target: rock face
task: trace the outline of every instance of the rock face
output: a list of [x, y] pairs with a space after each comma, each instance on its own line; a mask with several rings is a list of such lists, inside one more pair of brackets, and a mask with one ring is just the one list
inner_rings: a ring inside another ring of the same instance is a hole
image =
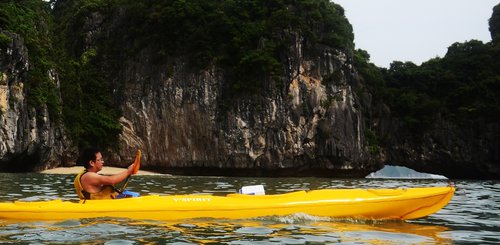
[[[289, 47], [279, 57], [284, 70], [283, 81], [266, 80], [258, 93], [233, 93], [227, 88], [228, 80], [223, 68], [212, 65], [205, 69], [193, 71], [185, 57], [165, 57], [153, 60], [158, 51], [146, 45], [133, 56], [120, 61], [120, 66], [107, 67], [105, 55], [100, 66], [113, 86], [114, 100], [122, 112], [120, 120], [123, 130], [118, 143], [118, 149], [107, 164], [124, 166], [132, 161], [138, 148], [142, 150], [143, 168], [177, 174], [204, 175], [363, 177], [389, 163], [406, 166], [422, 172], [434, 173], [453, 178], [500, 178], [499, 125], [476, 122], [464, 125], [458, 125], [442, 120], [427, 132], [411, 132], [387, 113], [376, 122], [367, 122], [381, 139], [379, 155], [371, 155], [365, 133], [365, 113], [371, 113], [369, 93], [363, 93], [363, 100], [358, 96], [363, 89], [362, 81], [353, 66], [352, 54], [321, 45], [308, 46], [300, 34], [294, 34]], [[28, 100], [28, 73], [30, 68], [29, 51], [18, 35], [2, 31], [13, 41], [0, 51], [0, 171], [30, 171], [55, 167], [76, 160], [76, 155], [65, 133], [63, 122], [51, 117], [46, 105], [29, 105]], [[82, 51], [95, 48], [100, 40], [105, 40], [114, 33], [113, 24], [122, 22], [120, 15], [105, 17], [94, 11], [83, 23]], [[48, 70], [51, 80], [59, 87], [59, 80], [56, 72]]]
[[387, 118], [380, 125], [381, 133], [387, 140], [385, 143], [384, 156], [381, 160], [385, 162], [393, 163], [397, 163], [422, 172], [441, 174], [453, 179], [498, 179], [500, 175], [500, 167], [498, 164], [500, 161], [500, 128], [498, 123], [485, 123], [481, 121], [470, 122], [460, 125], [442, 120], [437, 120], [432, 129], [424, 133], [412, 132], [403, 126], [396, 120]]
[[[27, 95], [26, 83], [28, 83], [28, 72], [30, 65], [29, 58], [29, 54], [23, 40], [19, 35], [2, 31], [1, 33], [9, 37], [13, 41], [5, 47], [1, 49], [0, 60], [0, 169], [6, 171], [29, 171], [58, 166], [65, 157], [69, 151], [66, 147], [69, 143], [64, 134], [64, 128], [61, 122], [54, 121], [50, 118], [48, 110], [45, 105], [38, 105], [36, 108], [29, 105]], [[59, 83], [56, 73], [50, 73], [54, 83]]]
[[124, 130], [121, 137], [119, 159], [130, 160], [136, 148], [142, 148], [145, 167], [156, 168], [173, 173], [192, 174], [262, 175], [270, 176], [305, 175], [344, 177], [353, 176], [363, 176], [381, 167], [376, 163], [371, 161], [365, 145], [363, 121], [357, 97], [353, 91], [354, 70], [347, 55], [339, 51], [326, 47], [303, 47], [299, 37], [287, 54], [286, 85], [281, 88], [273, 82], [268, 82], [260, 95], [243, 95], [236, 99], [226, 100], [227, 95], [224, 89], [224, 71], [215, 67], [193, 74], [180, 58], [153, 65], [148, 59], [155, 50], [144, 50], [138, 57], [125, 61], [115, 77], [116, 96], [123, 112], [121, 120]]

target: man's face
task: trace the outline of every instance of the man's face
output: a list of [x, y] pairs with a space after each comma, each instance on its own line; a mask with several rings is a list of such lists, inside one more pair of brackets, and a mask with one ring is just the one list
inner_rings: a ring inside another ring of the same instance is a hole
[[97, 171], [98, 171], [102, 170], [104, 162], [102, 155], [99, 151], [95, 156], [96, 156], [96, 160], [94, 162], [94, 166], [96, 167]]

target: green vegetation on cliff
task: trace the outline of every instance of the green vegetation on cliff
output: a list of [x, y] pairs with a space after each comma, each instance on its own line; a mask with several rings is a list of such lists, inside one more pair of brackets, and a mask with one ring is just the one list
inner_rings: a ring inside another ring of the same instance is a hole
[[[320, 43], [336, 48], [350, 50], [353, 46], [352, 28], [345, 18], [343, 8], [326, 0], [267, 0], [245, 1], [240, 0], [218, 1], [194, 0], [189, 1], [179, 0], [170, 1], [154, 0], [146, 1], [124, 0], [114, 1], [80, 1], [92, 6], [102, 5], [102, 8], [86, 8], [85, 11], [99, 11], [113, 9], [114, 13], [120, 13], [120, 21], [113, 26], [113, 35], [104, 41], [108, 51], [113, 52], [113, 57], [119, 57], [118, 61], [147, 47], [158, 51], [154, 60], [164, 60], [170, 57], [184, 57], [189, 67], [195, 71], [214, 65], [223, 69], [227, 75], [227, 86], [231, 93], [257, 93], [263, 89], [265, 81], [270, 78], [279, 82], [284, 74], [284, 66], [280, 56], [289, 49], [299, 35], [303, 37], [305, 46], [313, 46]], [[81, 26], [75, 25], [74, 33], [82, 33]], [[121, 47], [120, 51], [115, 49]], [[123, 52], [124, 47], [127, 51]]]
[[427, 126], [432, 124], [439, 116], [452, 119], [455, 121], [475, 119], [482, 119], [493, 122], [500, 120], [500, 100], [498, 96], [500, 92], [499, 76], [500, 66], [500, 46], [493, 43], [484, 44], [480, 41], [473, 40], [463, 43], [456, 43], [449, 47], [445, 57], [432, 59], [418, 66], [411, 63], [393, 62], [386, 75], [388, 86], [389, 104], [397, 116], [405, 117], [410, 124]]
[[480, 120], [487, 123], [494, 123], [500, 121], [500, 100], [498, 96], [500, 92], [500, 43], [497, 36], [500, 29], [500, 5], [497, 5], [490, 20], [490, 29], [493, 41], [485, 43], [476, 40], [472, 40], [462, 43], [455, 43], [449, 47], [446, 55], [442, 58], [435, 58], [423, 63], [419, 66], [411, 62], [394, 61], [389, 69], [379, 68], [369, 62], [369, 55], [364, 50], [356, 50], [355, 55], [355, 64], [365, 80], [370, 92], [373, 94], [375, 105], [386, 104], [390, 109], [392, 117], [399, 118], [410, 129], [418, 131], [425, 131], [437, 120], [447, 120], [459, 123], [472, 120]]
[[[91, 59], [95, 55], [90, 49], [79, 55], [66, 45], [67, 41], [83, 40], [82, 36], [76, 36], [72, 39], [66, 39], [65, 33], [71, 36], [79, 33], [69, 33], [63, 31], [75, 31], [64, 29], [67, 22], [54, 22], [54, 18], [51, 3], [40, 0], [13, 0], [0, 2], [0, 30], [21, 36], [27, 48], [29, 64], [27, 80], [23, 81], [29, 105], [40, 111], [46, 105], [52, 119], [60, 120], [61, 116], [71, 137], [78, 146], [97, 145], [107, 147], [114, 145], [121, 130], [118, 120], [119, 113], [111, 103], [111, 92], [109, 84], [105, 79], [97, 63]], [[0, 48], [4, 50], [13, 40], [5, 33], [0, 33]], [[76, 12], [69, 14], [87, 18], [86, 13]], [[60, 91], [57, 85], [57, 78], [60, 78]], [[72, 1], [57, 1], [61, 4]], [[89, 5], [95, 1], [88, 1]]]
[[492, 16], [489, 21], [489, 28], [493, 42], [496, 43], [500, 42], [500, 3], [493, 8], [493, 12]]
[[95, 32], [94, 28], [100, 28], [96, 26], [89, 26], [89, 22], [93, 13], [98, 12], [107, 15], [114, 1], [61, 1], [56, 2], [56, 7], [53, 13], [56, 21], [55, 29], [58, 46], [61, 52], [58, 64], [61, 82], [61, 92], [64, 103], [63, 112], [66, 127], [76, 145], [80, 147], [97, 146], [104, 148], [116, 148], [119, 135], [122, 129], [118, 121], [120, 113], [117, 105], [113, 103], [112, 85], [103, 64], [107, 62], [100, 53], [102, 44], [92, 42], [90, 33]]
[[[55, 67], [54, 58], [54, 50], [52, 46], [50, 27], [52, 24], [48, 3], [38, 0], [0, 1], [0, 27], [2, 31], [7, 31], [13, 34], [18, 34], [23, 38], [28, 51], [30, 61], [28, 75], [28, 81], [25, 81], [25, 86], [28, 96], [28, 100], [31, 105], [38, 109], [42, 106], [46, 105], [51, 116], [55, 118], [59, 118], [61, 114], [61, 103], [57, 88], [55, 81], [50, 78], [49, 71]], [[4, 33], [0, 35], [0, 47], [3, 51], [13, 40]]]

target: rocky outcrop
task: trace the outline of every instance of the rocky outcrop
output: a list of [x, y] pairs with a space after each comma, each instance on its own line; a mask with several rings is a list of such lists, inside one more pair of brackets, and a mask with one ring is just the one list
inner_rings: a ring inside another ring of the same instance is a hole
[[467, 122], [461, 125], [444, 120], [437, 120], [431, 129], [425, 132], [414, 132], [404, 127], [395, 119], [386, 118], [380, 125], [380, 134], [385, 138], [384, 147], [384, 153], [381, 161], [404, 166], [423, 172], [440, 174], [455, 179], [498, 179], [500, 175], [500, 152], [497, 150], [500, 149], [500, 128], [498, 123], [486, 123], [479, 120]]
[[[66, 138], [62, 122], [53, 120], [50, 116], [46, 105], [31, 106], [28, 102], [27, 93], [28, 73], [30, 68], [29, 51], [26, 47], [22, 38], [17, 34], [1, 31], [2, 34], [10, 38], [11, 42], [0, 50], [0, 165], [0, 169], [6, 171], [29, 171], [58, 166], [67, 159], [69, 142]], [[57, 75], [54, 71], [47, 71], [55, 84], [59, 83]]]
[[146, 49], [137, 57], [126, 61], [114, 77], [114, 81], [123, 114], [121, 122], [125, 130], [121, 136], [119, 159], [131, 161], [136, 148], [141, 148], [143, 152], [144, 166], [174, 173], [191, 174], [210, 174], [288, 176], [307, 175], [345, 177], [350, 176], [364, 176], [381, 166], [371, 161], [365, 145], [363, 119], [352, 83], [354, 70], [347, 55], [337, 50], [326, 47], [303, 47], [300, 36], [286, 55], [286, 85], [282, 89], [270, 80], [259, 95], [242, 95], [235, 99], [229, 99], [224, 88], [225, 79], [224, 71], [215, 67], [196, 73], [191, 72], [182, 59], [174, 58], [158, 64], [152, 64], [149, 59], [155, 51]]
[[[413, 132], [391, 116], [388, 108], [377, 121], [364, 122], [372, 112], [369, 92], [364, 92], [363, 82], [353, 66], [352, 53], [327, 46], [308, 44], [300, 33], [288, 32], [281, 36], [290, 38], [288, 47], [279, 55], [284, 74], [279, 81], [267, 77], [258, 93], [240, 91], [236, 93], [227, 87], [230, 82], [225, 70], [213, 64], [201, 70], [191, 68], [186, 57], [159, 55], [153, 44], [134, 47], [133, 41], [126, 40], [119, 49], [132, 50], [118, 64], [106, 61], [117, 58], [99, 48], [99, 43], [113, 35], [119, 36], [113, 28], [125, 22], [123, 12], [118, 8], [107, 17], [95, 9], [76, 24], [84, 33], [72, 46], [74, 53], [84, 53], [89, 50], [95, 50], [99, 57], [95, 61], [112, 86], [114, 101], [122, 113], [120, 124], [124, 127], [116, 150], [106, 164], [124, 166], [131, 162], [138, 148], [142, 150], [142, 168], [177, 174], [203, 175], [363, 177], [388, 163], [407, 166], [420, 171], [439, 174], [454, 178], [499, 178], [499, 125], [473, 122], [461, 125], [441, 120], [426, 132]], [[63, 123], [51, 116], [46, 104], [35, 105], [28, 103], [30, 61], [29, 52], [20, 36], [3, 31], [13, 41], [0, 50], [0, 171], [30, 171], [44, 169], [74, 162], [77, 156], [66, 135]], [[365, 123], [381, 138], [378, 151], [373, 152], [366, 137]], [[54, 70], [48, 70], [47, 74], [58, 89], [60, 80]]]

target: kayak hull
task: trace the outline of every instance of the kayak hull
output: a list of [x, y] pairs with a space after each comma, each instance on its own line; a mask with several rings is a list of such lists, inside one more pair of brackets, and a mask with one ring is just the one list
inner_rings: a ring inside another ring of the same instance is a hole
[[371, 219], [393, 219], [404, 220], [425, 217], [442, 209], [452, 199], [455, 187], [428, 187], [426, 188], [387, 189], [332, 189], [307, 191], [298, 191], [285, 194], [255, 196], [251, 195], [231, 194], [224, 196], [200, 195], [152, 195], [140, 197], [109, 200], [89, 200], [78, 202], [64, 201], [60, 200], [33, 202], [24, 202], [18, 201], [0, 203], [0, 218], [5, 219], [32, 220], [60, 220], [105, 217], [127, 218], [149, 220], [174, 220], [200, 218], [233, 219], [241, 219], [268, 216], [284, 216], [299, 213], [323, 217]]

